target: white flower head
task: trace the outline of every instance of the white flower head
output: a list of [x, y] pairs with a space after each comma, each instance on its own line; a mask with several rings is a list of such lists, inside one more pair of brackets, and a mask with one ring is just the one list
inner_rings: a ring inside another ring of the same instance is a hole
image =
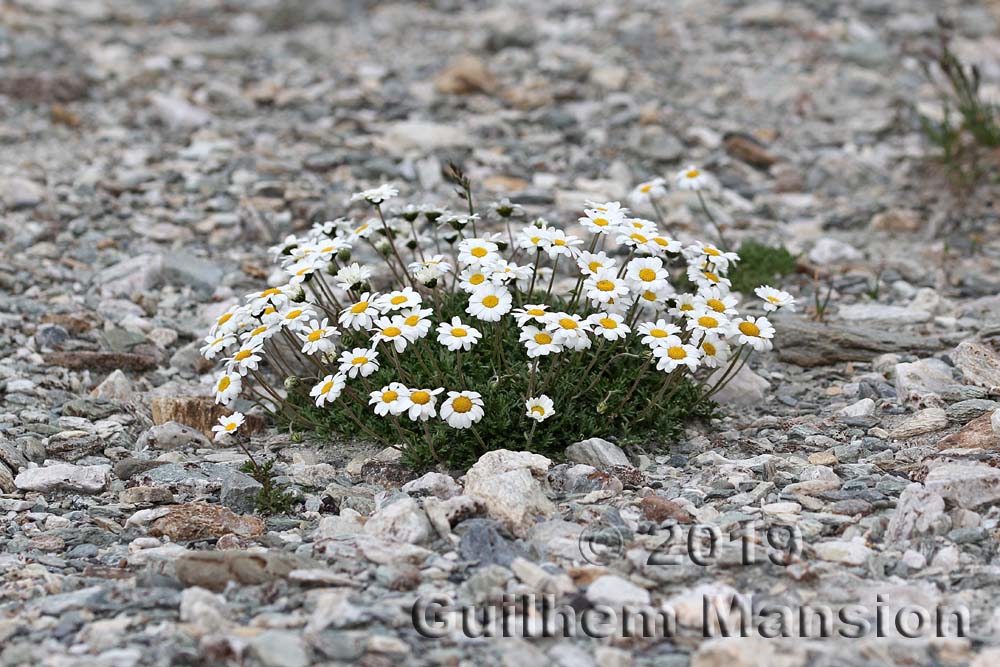
[[662, 344], [653, 349], [653, 355], [658, 359], [656, 369], [666, 372], [671, 372], [682, 366], [693, 372], [698, 368], [701, 351], [693, 345], [686, 344], [677, 336], [672, 335], [665, 339]]
[[313, 320], [298, 333], [303, 343], [302, 352], [308, 355], [319, 353], [323, 353], [332, 351], [335, 345], [334, 338], [339, 335], [339, 331], [334, 327], [330, 325], [328, 319], [324, 317], [323, 321]]
[[586, 275], [594, 275], [603, 269], [608, 270], [614, 270], [617, 274], [617, 265], [615, 260], [611, 258], [603, 251], [594, 253], [583, 251], [577, 259], [577, 263], [582, 273]]
[[658, 177], [648, 181], [641, 183], [635, 187], [629, 196], [629, 201], [635, 205], [648, 202], [652, 200], [660, 198], [666, 194], [666, 181], [662, 178]]
[[459, 245], [458, 261], [462, 264], [467, 266], [472, 265], [483, 265], [495, 260], [499, 259], [498, 249], [498, 245], [494, 242], [479, 238], [469, 238], [463, 240]]
[[639, 340], [642, 344], [654, 349], [665, 346], [670, 338], [680, 333], [679, 327], [662, 319], [652, 322], [648, 322], [640, 324], [637, 329], [638, 333], [643, 337]]
[[213, 360], [220, 352], [224, 352], [228, 348], [235, 344], [237, 339], [231, 332], [223, 335], [212, 335], [208, 336], [204, 339], [205, 345], [199, 349], [204, 359]]
[[373, 332], [372, 343], [373, 347], [381, 342], [391, 344], [398, 354], [404, 352], [409, 343], [412, 342], [411, 337], [415, 332], [409, 331], [405, 324], [403, 316], [396, 316], [390, 317], [381, 317], [375, 320], [372, 330]]
[[614, 269], [602, 269], [595, 274], [589, 276], [583, 283], [583, 288], [587, 297], [597, 304], [605, 304], [612, 303], [625, 297], [629, 292], [629, 288], [624, 279], [618, 278]]
[[243, 425], [245, 421], [244, 415], [237, 411], [228, 416], [221, 416], [217, 424], [212, 427], [215, 442], [220, 441], [227, 437], [235, 434], [239, 427]]
[[676, 173], [674, 180], [675, 185], [679, 190], [696, 191], [703, 190], [709, 185], [710, 181], [709, 176], [699, 168], [693, 165], [690, 165]]
[[359, 288], [368, 282], [372, 274], [372, 268], [355, 262], [341, 268], [337, 273], [335, 277], [335, 283], [341, 290], [348, 291]]
[[316, 406], [322, 408], [327, 403], [333, 403], [339, 397], [343, 390], [346, 382], [343, 372], [331, 375], [327, 375], [311, 389], [310, 396], [314, 398]]
[[358, 301], [345, 307], [341, 312], [338, 318], [340, 325], [346, 329], [361, 330], [370, 329], [373, 325], [374, 319], [380, 315], [376, 305], [378, 297], [376, 293], [365, 292], [360, 297]]
[[438, 325], [437, 332], [437, 341], [451, 351], [461, 350], [466, 351], [470, 350], [481, 338], [481, 334], [477, 329], [465, 324], [457, 316], [452, 318], [450, 323], [443, 322]]
[[297, 304], [293, 304], [285, 310], [278, 312], [278, 321], [287, 329], [294, 332], [297, 332], [307, 328], [310, 320], [315, 318], [315, 313], [310, 307]]
[[596, 335], [600, 336], [609, 341], [619, 340], [625, 338], [631, 331], [630, 327], [624, 323], [624, 317], [618, 314], [603, 312], [598, 312], [588, 316], [587, 321]]
[[406, 286], [400, 290], [396, 290], [383, 295], [377, 300], [376, 305], [383, 313], [398, 310], [416, 308], [422, 305], [422, 297], [410, 287]]
[[495, 322], [499, 321], [503, 315], [511, 311], [512, 297], [509, 291], [501, 286], [490, 284], [477, 288], [470, 296], [466, 312], [476, 318], [484, 321]]
[[532, 359], [542, 356], [546, 356], [553, 353], [558, 353], [562, 351], [562, 346], [556, 342], [552, 333], [534, 326], [527, 326], [522, 329], [519, 339], [525, 345], [528, 357]]
[[795, 299], [787, 292], [766, 285], [755, 288], [755, 294], [764, 302], [763, 307], [765, 311], [772, 312], [782, 309], [794, 312], [796, 308], [795, 305]]
[[370, 392], [370, 396], [369, 405], [373, 406], [374, 413], [379, 416], [386, 416], [387, 414], [396, 415], [401, 414], [404, 410], [401, 404], [400, 397], [407, 391], [404, 385], [398, 382], [393, 382], [379, 390]]
[[772, 349], [772, 340], [774, 336], [774, 328], [766, 317], [758, 317], [748, 316], [732, 323], [733, 328], [729, 336], [735, 339], [738, 344], [747, 344], [757, 351], [766, 351]]
[[238, 396], [242, 389], [242, 378], [239, 373], [228, 371], [217, 378], [214, 385], [215, 397], [215, 402], [222, 405], [227, 405]]
[[436, 412], [437, 395], [443, 392], [443, 388], [408, 389], [404, 387], [399, 397], [401, 412], [406, 412], [410, 420], [417, 421], [425, 421], [434, 416]]
[[351, 378], [362, 377], [367, 377], [374, 373], [379, 369], [378, 352], [368, 348], [354, 348], [350, 350], [344, 350], [339, 357], [339, 372]]
[[456, 392], [449, 391], [446, 398], [442, 403], [440, 410], [440, 416], [450, 427], [458, 429], [466, 429], [482, 419], [485, 413], [483, 400], [479, 392], [469, 391]]
[[633, 258], [626, 266], [625, 277], [636, 291], [640, 292], [650, 291], [659, 292], [669, 285], [669, 273], [659, 257]]
[[588, 349], [591, 345], [591, 341], [588, 335], [592, 325], [586, 320], [582, 319], [580, 315], [563, 312], [555, 312], [547, 315], [544, 321], [548, 331], [552, 333], [555, 343], [565, 348], [576, 350]]
[[257, 345], [243, 345], [227, 362], [227, 370], [230, 372], [235, 372], [242, 376], [246, 375], [249, 370], [257, 370], [263, 354], [262, 345]]
[[374, 205], [378, 205], [389, 199], [396, 197], [398, 194], [398, 190], [390, 184], [383, 184], [375, 188], [366, 190], [352, 194], [351, 199], [352, 202], [362, 200]]
[[553, 400], [543, 393], [537, 397], [528, 399], [525, 403], [526, 412], [525, 416], [538, 422], [544, 421], [555, 413]]
[[523, 327], [530, 322], [542, 322], [546, 314], [548, 307], [546, 304], [527, 304], [522, 308], [514, 309], [513, 313], [516, 322], [519, 327]]

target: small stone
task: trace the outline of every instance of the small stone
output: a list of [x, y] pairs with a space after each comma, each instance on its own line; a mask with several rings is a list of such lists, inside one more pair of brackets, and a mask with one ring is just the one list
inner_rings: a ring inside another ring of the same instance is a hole
[[[212, 427], [216, 425], [220, 417], [229, 415], [233, 412], [217, 404], [209, 396], [157, 396], [151, 402], [153, 424], [159, 425], [174, 421], [197, 430], [208, 438], [213, 438]], [[245, 414], [246, 421], [239, 431], [244, 434], [258, 433], [264, 426], [264, 420], [257, 415]]]
[[251, 651], [263, 667], [308, 667], [310, 660], [306, 644], [301, 634], [285, 630], [268, 630], [250, 640]]
[[102, 465], [84, 466], [68, 464], [56, 464], [47, 466], [34, 468], [28, 468], [20, 472], [16, 477], [14, 482], [17, 488], [26, 491], [48, 492], [58, 490], [85, 493], [97, 493], [101, 491], [107, 486], [110, 476], [110, 465]]
[[937, 401], [954, 383], [951, 367], [939, 359], [927, 358], [913, 362], [896, 364], [895, 368], [897, 396], [903, 401], [923, 403]]
[[936, 465], [930, 469], [924, 482], [928, 489], [940, 495], [946, 500], [962, 508], [975, 510], [977, 508], [1000, 500], [1000, 470], [979, 462], [952, 462]]
[[42, 203], [45, 195], [45, 189], [40, 185], [30, 180], [18, 177], [0, 178], [0, 200], [7, 210], [14, 210], [32, 208]]
[[862, 253], [848, 243], [829, 237], [822, 237], [816, 241], [808, 256], [811, 262], [817, 265], [825, 267], [834, 264], [858, 260], [863, 257]]
[[119, 498], [121, 502], [127, 504], [168, 504], [173, 502], [174, 498], [170, 490], [162, 487], [148, 486], [136, 486], [124, 490]]
[[192, 130], [207, 124], [212, 121], [212, 114], [196, 107], [180, 97], [157, 93], [149, 95], [149, 100], [157, 117], [163, 123], [172, 129]]
[[995, 435], [1000, 438], [1000, 409], [996, 409], [991, 416], [991, 426]]
[[723, 142], [727, 153], [731, 156], [755, 167], [763, 169], [767, 169], [778, 161], [777, 157], [770, 153], [764, 145], [752, 136], [741, 132], [733, 132], [724, 135]]
[[212, 444], [210, 440], [198, 430], [175, 421], [167, 421], [167, 422], [155, 425], [143, 433], [136, 442], [136, 451], [142, 451], [149, 449], [174, 450], [190, 447], [195, 448], [210, 448]]
[[607, 470], [613, 466], [632, 466], [626, 454], [617, 445], [600, 438], [592, 438], [569, 445], [565, 451], [567, 459], [575, 463], [589, 465], [599, 470]]
[[950, 420], [961, 424], [965, 424], [985, 413], [991, 413], [995, 410], [1000, 408], [1000, 404], [994, 401], [980, 398], [974, 398], [959, 401], [947, 406], [946, 413]]
[[852, 566], [863, 565], [873, 553], [860, 539], [855, 541], [837, 540], [822, 542], [813, 545], [813, 549], [817, 557], [822, 560], [836, 562]]
[[429, 541], [433, 530], [426, 514], [414, 499], [406, 497], [400, 499], [375, 513], [365, 524], [364, 531], [368, 534], [386, 539], [413, 544], [421, 544]]
[[885, 534], [885, 542], [892, 544], [909, 540], [916, 537], [943, 533], [949, 525], [945, 513], [944, 499], [937, 493], [918, 483], [911, 483], [901, 494], [887, 526]]
[[[743, 366], [712, 398], [721, 404], [728, 404], [740, 406], [751, 406], [763, 402], [769, 394], [770, 383], [747, 366]], [[709, 377], [709, 383], [719, 378], [724, 369], [719, 369]]]
[[955, 449], [979, 449], [1000, 450], [1000, 434], [995, 432], [992, 424], [994, 413], [986, 413], [970, 421], [960, 430], [938, 441], [937, 446], [938, 450]]
[[223, 590], [230, 581], [246, 585], [255, 585], [286, 578], [294, 571], [315, 567], [313, 563], [292, 554], [273, 551], [253, 552], [233, 550], [229, 551], [189, 551], [179, 556], [174, 562], [174, 573], [181, 582], [188, 586], [199, 586], [215, 592]]
[[976, 340], [967, 340], [960, 343], [951, 355], [953, 360], [968, 382], [995, 392], [1000, 392], [1000, 354], [997, 350], [995, 339], [989, 343]]
[[609, 606], [613, 609], [620, 610], [627, 606], [641, 606], [650, 604], [650, 595], [648, 591], [621, 577], [614, 575], [604, 575], [593, 581], [588, 587], [585, 596], [594, 605], [601, 604]]
[[948, 419], [944, 409], [940, 408], [927, 408], [910, 416], [890, 430], [889, 437], [893, 439], [902, 440], [937, 431], [945, 428], [948, 424]]
[[432, 495], [443, 500], [462, 494], [462, 488], [451, 476], [436, 472], [429, 472], [419, 478], [406, 483], [400, 488], [403, 492], [415, 497]]
[[495, 78], [480, 59], [471, 55], [463, 55], [451, 61], [448, 65], [434, 80], [436, 91], [446, 94], [465, 95], [475, 93], [492, 93], [496, 88], [497, 83]]
[[690, 514], [678, 504], [670, 500], [657, 495], [651, 495], [643, 498], [639, 504], [644, 516], [647, 520], [659, 523], [671, 519], [679, 523], [686, 524], [693, 522]]
[[124, 402], [132, 400], [135, 396], [135, 392], [130, 381], [123, 371], [119, 369], [115, 369], [92, 391], [92, 395], [97, 398], [105, 399], [111, 401]]
[[552, 516], [556, 508], [546, 495], [542, 482], [551, 463], [548, 458], [535, 454], [505, 450], [496, 450], [484, 454], [466, 473], [465, 494], [483, 500], [489, 514], [504, 523], [507, 528], [516, 534], [523, 534], [530, 528], [536, 516]]
[[837, 465], [839, 461], [835, 453], [831, 452], [815, 452], [809, 455], [808, 460], [810, 464], [821, 466], [830, 466]]
[[202, 635], [220, 632], [229, 628], [231, 624], [228, 618], [229, 614], [225, 598], [200, 587], [195, 586], [186, 589], [182, 592], [179, 610], [181, 621], [190, 624], [198, 635]]
[[860, 417], [873, 415], [875, 411], [875, 403], [873, 399], [869, 398], [863, 398], [858, 401], [840, 410], [838, 414], [849, 417]]
[[193, 502], [170, 508], [165, 515], [154, 520], [150, 526], [149, 532], [150, 536], [167, 536], [173, 541], [187, 541], [217, 537], [231, 532], [243, 537], [255, 537], [263, 534], [265, 527], [264, 521], [256, 517], [238, 515], [226, 508], [199, 502]]

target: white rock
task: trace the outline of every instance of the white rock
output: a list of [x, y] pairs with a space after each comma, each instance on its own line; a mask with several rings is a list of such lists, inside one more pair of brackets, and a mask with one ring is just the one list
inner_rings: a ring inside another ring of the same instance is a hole
[[586, 594], [587, 600], [594, 604], [603, 604], [619, 610], [626, 606], [650, 605], [650, 596], [648, 591], [621, 577], [614, 575], [604, 575], [593, 581], [587, 589]]
[[852, 404], [841, 409], [838, 414], [848, 417], [862, 417], [874, 414], [876, 405], [873, 399], [869, 398], [863, 398]]
[[968, 382], [995, 391], [1000, 391], [1000, 356], [994, 348], [982, 342], [974, 340], [965, 340], [958, 345], [951, 356], [958, 368], [962, 371], [963, 375]]
[[530, 528], [536, 515], [551, 516], [557, 509], [545, 494], [544, 476], [551, 463], [549, 459], [536, 454], [506, 450], [496, 450], [483, 455], [465, 475], [465, 494], [482, 500], [489, 514], [500, 521], [515, 534], [522, 535]]
[[896, 306], [873, 303], [862, 303], [839, 306], [837, 313], [839, 319], [850, 321], [873, 321], [903, 323], [914, 323], [927, 322], [933, 317], [932, 313], [924, 310], [906, 306]]
[[263, 667], [307, 667], [310, 661], [304, 638], [298, 633], [286, 630], [269, 629], [249, 641], [252, 652]]
[[[749, 406], [757, 404], [764, 400], [770, 387], [770, 383], [747, 366], [743, 366], [727, 383], [724, 387], [713, 396], [713, 400], [723, 405]], [[709, 378], [709, 384], [719, 379], [724, 369], [719, 369]]]
[[110, 465], [81, 466], [69, 464], [56, 464], [47, 466], [22, 470], [15, 478], [14, 483], [19, 490], [30, 491], [47, 492], [55, 490], [74, 491], [82, 493], [96, 493], [101, 491], [107, 486], [110, 476]]
[[945, 514], [945, 505], [943, 497], [919, 483], [914, 482], [904, 489], [890, 518], [885, 534], [885, 541], [890, 544], [921, 536], [937, 534], [946, 531], [948, 527]]
[[427, 152], [449, 147], [468, 146], [473, 145], [473, 140], [470, 134], [460, 127], [423, 121], [408, 120], [394, 123], [387, 128], [383, 136], [376, 139], [376, 144], [396, 154], [400, 154], [412, 150]]
[[940, 568], [946, 572], [954, 570], [960, 564], [960, 551], [957, 545], [949, 545], [939, 550], [934, 556], [931, 561], [931, 566]]
[[980, 462], [949, 462], [932, 467], [925, 480], [925, 487], [962, 508], [972, 509], [997, 502], [1000, 498], [1000, 470]]
[[722, 637], [711, 639], [700, 644], [691, 659], [689, 667], [807, 667], [807, 649], [804, 643], [789, 643], [752, 636], [747, 637]]
[[903, 554], [900, 561], [907, 566], [910, 570], [919, 570], [924, 568], [927, 564], [925, 556], [919, 552], [912, 549], [907, 549]]
[[93, 396], [119, 402], [129, 401], [135, 398], [135, 392], [132, 386], [131, 382], [122, 370], [116, 369], [109, 374], [92, 392]]
[[369, 518], [364, 527], [364, 532], [374, 536], [411, 544], [420, 544], [428, 541], [432, 533], [432, 526], [425, 513], [416, 500], [409, 498], [402, 498], [377, 512]]
[[13, 209], [30, 208], [38, 205], [44, 200], [45, 189], [40, 185], [28, 179], [19, 177], [10, 178], [0, 179], [0, 200], [7, 209]]
[[818, 543], [812, 546], [816, 555], [820, 560], [836, 562], [848, 565], [855, 566], [864, 564], [872, 553], [861, 538], [857, 538], [853, 541], [837, 540]]
[[[738, 604], [734, 604], [734, 597], [739, 594], [733, 587], [719, 583], [700, 584], [692, 589], [688, 589], [664, 601], [663, 608], [673, 610], [678, 624], [684, 627], [693, 627], [702, 628], [705, 621], [705, 609], [706, 603], [710, 610], [717, 610], [721, 614], [727, 612], [731, 607], [738, 610]], [[715, 611], [710, 611], [710, 621], [713, 626], [718, 626], [714, 619]]]
[[173, 129], [195, 129], [211, 122], [213, 116], [208, 112], [194, 106], [182, 98], [175, 96], [158, 93], [154, 93], [149, 96], [149, 100], [157, 117], [166, 125]]
[[605, 470], [612, 466], [631, 466], [629, 459], [623, 450], [616, 445], [601, 438], [595, 437], [575, 443], [567, 447], [565, 451], [568, 460], [576, 463], [588, 465], [600, 470]]
[[219, 632], [228, 628], [231, 624], [228, 619], [228, 610], [225, 598], [200, 587], [191, 587], [184, 590], [181, 595], [180, 610], [180, 617], [183, 622], [191, 624], [198, 636]]
[[889, 431], [889, 437], [893, 439], [905, 439], [941, 430], [949, 424], [945, 409], [935, 407], [921, 410], [906, 418]]
[[809, 254], [809, 259], [814, 263], [822, 266], [861, 259], [862, 253], [849, 244], [834, 238], [828, 237], [823, 237], [818, 239]]
[[403, 485], [400, 490], [412, 496], [424, 496], [433, 495], [443, 500], [462, 494], [462, 488], [451, 476], [436, 472], [429, 472], [424, 475]]
[[939, 395], [948, 387], [955, 384], [952, 375], [952, 368], [942, 361], [934, 358], [927, 358], [912, 362], [896, 364], [895, 369], [897, 395], [901, 401], [910, 401], [923, 402], [939, 400]]
[[1000, 664], [1000, 648], [985, 648], [985, 646], [968, 667], [996, 667], [996, 665]]

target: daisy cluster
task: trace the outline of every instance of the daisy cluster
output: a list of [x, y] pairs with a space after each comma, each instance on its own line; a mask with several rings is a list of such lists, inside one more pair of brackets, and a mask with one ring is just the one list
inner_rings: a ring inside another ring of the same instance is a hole
[[[392, 419], [401, 436], [424, 429], [429, 420], [439, 420], [454, 429], [472, 429], [490, 410], [518, 410], [531, 431], [558, 411], [561, 397], [545, 395], [569, 358], [586, 368], [582, 382], [608, 371], [615, 351], [627, 351], [638, 360], [635, 384], [648, 373], [664, 378], [658, 400], [686, 374], [710, 396], [735, 375], [753, 351], [770, 351], [775, 330], [765, 313], [795, 307], [789, 293], [764, 285], [755, 291], [761, 302], [757, 314], [741, 314], [727, 275], [740, 260], [737, 254], [708, 242], [681, 243], [653, 221], [636, 216], [618, 202], [587, 202], [579, 221], [588, 237], [575, 236], [543, 219], [525, 221], [520, 207], [505, 200], [492, 205], [489, 216], [501, 222], [505, 232], [479, 232], [487, 221], [474, 212], [470, 192], [468, 213], [454, 213], [437, 207], [409, 205], [390, 212], [383, 207], [399, 193], [385, 185], [353, 195], [371, 215], [359, 220], [339, 219], [318, 224], [302, 236], [290, 236], [272, 250], [285, 276], [283, 283], [252, 294], [217, 318], [201, 350], [206, 359], [222, 358], [224, 369], [214, 382], [216, 402], [228, 406], [240, 395], [297, 414], [287, 394], [294, 381], [275, 389], [261, 367], [266, 358], [270, 373], [293, 379], [312, 377], [308, 395], [318, 409], [339, 405], [364, 431], [366, 419]], [[521, 405], [487, 406], [479, 387], [467, 386], [463, 372], [463, 354], [471, 364], [475, 352], [475, 363], [492, 363], [494, 370], [522, 368], [526, 387]], [[437, 380], [431, 387], [410, 383], [401, 360], [410, 355]], [[676, 175], [676, 188], [699, 191], [710, 183], [701, 171], [691, 166]], [[523, 357], [505, 358], [501, 338], [512, 325]], [[660, 179], [638, 186], [632, 197], [655, 197], [667, 184]], [[238, 413], [219, 422], [217, 439], [234, 433], [244, 418]], [[396, 379], [375, 385], [370, 378], [388, 366]], [[357, 263], [365, 248], [379, 263]], [[454, 363], [440, 364], [441, 355], [454, 355]], [[559, 274], [568, 279], [556, 287]]]

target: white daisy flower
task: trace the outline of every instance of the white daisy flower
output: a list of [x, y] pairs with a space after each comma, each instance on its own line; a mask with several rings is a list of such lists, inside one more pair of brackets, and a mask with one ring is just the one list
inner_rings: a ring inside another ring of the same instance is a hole
[[542, 322], [546, 314], [548, 306], [544, 304], [527, 304], [522, 308], [514, 309], [513, 313], [516, 322], [519, 327], [523, 327], [530, 322]]
[[618, 278], [614, 269], [603, 269], [588, 277], [583, 284], [583, 288], [587, 297], [596, 303], [601, 304], [610, 303], [620, 299], [630, 292], [625, 280]]
[[635, 205], [642, 204], [661, 197], [666, 194], [666, 180], [658, 177], [648, 181], [641, 183], [635, 187], [629, 196], [629, 201]]
[[650, 236], [645, 246], [646, 249], [656, 254], [671, 253], [675, 254], [681, 252], [682, 248], [682, 244], [678, 240], [658, 234]]
[[593, 275], [603, 269], [617, 271], [617, 265], [615, 260], [602, 251], [597, 253], [583, 251], [577, 259], [577, 263], [582, 273], [586, 275]]
[[575, 236], [569, 235], [558, 229], [549, 229], [548, 234], [549, 245], [545, 249], [551, 259], [561, 256], [573, 257], [579, 252], [575, 247], [583, 243], [583, 240]]
[[309, 325], [299, 332], [299, 336], [303, 342], [302, 352], [308, 355], [332, 351], [334, 347], [334, 337], [340, 334], [337, 329], [329, 325], [328, 319], [324, 318], [322, 321], [312, 320]]
[[242, 377], [237, 373], [227, 371], [217, 378], [214, 386], [215, 396], [215, 402], [222, 405], [227, 405], [240, 394], [242, 387]]
[[735, 316], [739, 313], [736, 308], [738, 304], [738, 298], [728, 293], [726, 287], [713, 287], [702, 289], [693, 299], [693, 306], [711, 310], [719, 314], [730, 316]]
[[718, 368], [729, 362], [731, 349], [728, 343], [724, 340], [716, 336], [708, 335], [702, 338], [698, 345], [702, 355], [701, 363], [708, 368]]
[[647, 322], [638, 325], [637, 330], [642, 337], [639, 342], [653, 349], [664, 346], [670, 337], [680, 333], [679, 327], [662, 319], [652, 322]]
[[636, 300], [644, 307], [652, 309], [660, 309], [665, 302], [672, 294], [672, 289], [668, 286], [657, 290], [643, 290], [637, 293]]
[[383, 342], [390, 344], [394, 347], [397, 353], [403, 353], [411, 341], [407, 334], [404, 318], [400, 316], [395, 316], [391, 317], [381, 317], [375, 320], [372, 330], [374, 334], [372, 338], [372, 347], [374, 348], [378, 343]]
[[731, 282], [719, 272], [713, 271], [709, 266], [700, 266], [696, 263], [688, 264], [687, 271], [687, 276], [689, 280], [697, 285], [701, 289], [712, 287], [723, 287], [727, 288], [731, 287]]
[[622, 339], [626, 337], [631, 331], [630, 327], [624, 323], [624, 319], [622, 315], [604, 312], [599, 312], [590, 315], [587, 320], [595, 334], [601, 336], [605, 339], [611, 341]]
[[685, 366], [693, 373], [699, 366], [700, 351], [695, 346], [684, 343], [678, 336], [669, 336], [661, 346], [653, 348], [653, 355], [658, 359], [656, 367], [659, 371], [670, 372], [681, 366]]
[[408, 389], [403, 387], [398, 400], [401, 412], [406, 412], [410, 420], [417, 421], [425, 421], [434, 416], [437, 399], [437, 395], [443, 392], [444, 388], [428, 389]]
[[608, 209], [602, 210], [594, 208], [584, 210], [584, 217], [578, 218], [578, 222], [586, 229], [591, 232], [596, 234], [607, 233], [615, 229], [621, 223], [624, 218], [624, 214], [620, 208], [611, 213]]
[[231, 358], [227, 360], [227, 370], [230, 372], [235, 372], [242, 376], [246, 375], [249, 370], [257, 370], [263, 354], [261, 345], [251, 346], [243, 345]]
[[440, 416], [450, 427], [458, 429], [466, 429], [482, 419], [485, 413], [483, 400], [479, 392], [469, 391], [456, 392], [449, 391], [446, 398], [442, 403], [440, 410]]
[[778, 310], [779, 308], [788, 310], [794, 312], [796, 308], [795, 305], [795, 299], [787, 292], [772, 287], [767, 285], [763, 285], [754, 290], [756, 295], [764, 301], [763, 310], [770, 312]]
[[489, 284], [476, 289], [470, 296], [466, 312], [476, 318], [484, 321], [495, 322], [499, 321], [503, 315], [510, 311], [512, 303], [512, 296], [504, 287]]
[[400, 402], [400, 397], [406, 390], [405, 386], [398, 382], [393, 382], [388, 385], [383, 387], [379, 390], [370, 392], [370, 396], [369, 405], [374, 406], [373, 409], [376, 415], [381, 416], [386, 416], [387, 414], [398, 415], [404, 411]]
[[280, 323], [287, 329], [294, 332], [300, 331], [306, 328], [311, 318], [315, 320], [315, 313], [310, 307], [296, 305], [278, 313]]
[[476, 329], [463, 323], [458, 316], [452, 318], [450, 323], [443, 322], [438, 325], [437, 332], [437, 341], [451, 351], [456, 351], [460, 349], [466, 351], [470, 350], [481, 338], [481, 333]]
[[528, 399], [525, 403], [526, 412], [525, 415], [529, 418], [539, 422], [543, 421], [555, 413], [553, 400], [543, 393], [537, 397]]
[[641, 248], [646, 247], [653, 235], [636, 230], [631, 230], [623, 226], [619, 228], [616, 238], [616, 243], [624, 245], [630, 248]]
[[208, 336], [204, 339], [205, 345], [199, 349], [204, 359], [212, 360], [221, 352], [225, 351], [229, 347], [236, 343], [236, 338], [233, 334], [230, 333], [219, 336]]
[[727, 273], [731, 266], [739, 262], [740, 258], [738, 254], [734, 252], [726, 252], [711, 244], [703, 243], [699, 242], [684, 249], [684, 255], [690, 260], [697, 260], [708, 264], [712, 267], [719, 273], [723, 274]]
[[505, 285], [512, 282], [519, 283], [524, 283], [530, 280], [534, 268], [530, 266], [522, 266], [503, 260], [498, 260], [485, 267], [490, 273], [489, 279], [493, 284]]
[[415, 273], [423, 269], [433, 270], [438, 276], [452, 272], [453, 268], [448, 258], [442, 254], [435, 254], [418, 261], [411, 262], [407, 267], [411, 272]]
[[366, 190], [352, 194], [351, 199], [352, 202], [362, 200], [374, 205], [378, 205], [389, 199], [396, 197], [398, 194], [398, 190], [390, 184], [383, 184], [375, 188]]
[[334, 277], [335, 283], [339, 288], [345, 291], [350, 291], [355, 289], [359, 289], [368, 282], [372, 274], [372, 268], [355, 262], [341, 268]]
[[517, 243], [518, 247], [524, 249], [546, 250], [552, 242], [549, 234], [550, 230], [543, 222], [543, 226], [530, 225], [521, 230], [518, 234]]
[[334, 375], [328, 375], [311, 389], [310, 396], [314, 398], [316, 406], [322, 408], [327, 403], [333, 403], [339, 397], [343, 390], [346, 383], [345, 377], [341, 372]]
[[218, 317], [211, 330], [209, 335], [218, 337], [237, 332], [245, 323], [249, 314], [247, 309], [241, 306], [237, 306], [230, 309]]
[[546, 356], [552, 353], [558, 353], [562, 351], [562, 346], [555, 342], [554, 336], [549, 332], [538, 328], [534, 326], [528, 326], [523, 328], [519, 337], [519, 341], [525, 344], [527, 356], [532, 359], [542, 356]]
[[275, 334], [280, 328], [267, 324], [262, 324], [241, 334], [240, 337], [244, 345], [261, 345]]
[[214, 440], [217, 442], [222, 440], [228, 436], [234, 435], [238, 428], [244, 424], [245, 418], [243, 414], [237, 411], [228, 416], [219, 416], [218, 424], [213, 426], [212, 430], [214, 434]]
[[650, 291], [658, 292], [669, 284], [669, 273], [663, 265], [663, 261], [659, 257], [633, 258], [626, 266], [625, 278], [630, 281], [633, 288], [639, 292]]
[[679, 190], [697, 191], [705, 189], [709, 184], [710, 180], [707, 174], [695, 166], [690, 165], [675, 174], [674, 183]]
[[489, 278], [489, 272], [485, 268], [478, 266], [472, 266], [464, 268], [459, 275], [459, 287], [464, 291], [471, 294], [484, 285], [491, 284]]
[[686, 329], [694, 331], [701, 331], [707, 334], [712, 334], [720, 336], [725, 336], [730, 329], [730, 322], [728, 318], [710, 309], [699, 309], [687, 312]]
[[758, 317], [748, 316], [741, 320], [734, 321], [730, 337], [734, 338], [738, 344], [745, 344], [749, 345], [758, 352], [772, 349], [772, 341], [774, 334], [774, 328], [766, 317]]
[[364, 377], [368, 377], [374, 373], [379, 369], [378, 352], [374, 350], [366, 348], [354, 348], [351, 350], [344, 350], [339, 357], [339, 368], [340, 374], [344, 374], [348, 377], [355, 378], [359, 376]]
[[686, 316], [688, 312], [694, 311], [698, 305], [695, 299], [695, 295], [687, 293], [682, 293], [674, 296], [674, 306], [669, 309], [668, 313], [673, 317], [678, 318]]
[[340, 325], [346, 329], [361, 330], [365, 330], [369, 329], [373, 326], [374, 320], [380, 314], [375, 304], [378, 298], [377, 293], [364, 292], [361, 296], [358, 301], [344, 308], [341, 312], [338, 318]]
[[429, 308], [422, 309], [416, 308], [404, 312], [400, 314], [404, 331], [404, 335], [412, 341], [420, 340], [429, 333], [431, 325], [430, 315], [433, 313], [433, 309]]
[[553, 335], [555, 343], [565, 348], [577, 350], [588, 349], [591, 345], [591, 341], [588, 335], [591, 325], [579, 315], [562, 312], [555, 312], [546, 316], [545, 321], [546, 327]]
[[422, 297], [410, 287], [404, 287], [403, 289], [390, 292], [381, 296], [376, 302], [376, 306], [384, 313], [390, 312], [396, 310], [418, 308], [422, 303]]
[[313, 255], [309, 255], [290, 265], [285, 269], [289, 276], [289, 284], [297, 286], [304, 282], [313, 272], [325, 268], [325, 264], [320, 257]]
[[285, 308], [288, 304], [293, 291], [291, 284], [269, 288], [259, 292], [248, 294], [245, 297], [248, 309], [252, 312], [258, 312], [268, 305], [271, 305], [279, 309]]
[[459, 245], [458, 261], [464, 265], [482, 265], [494, 260], [499, 259], [497, 244], [480, 238], [469, 238], [463, 240]]

